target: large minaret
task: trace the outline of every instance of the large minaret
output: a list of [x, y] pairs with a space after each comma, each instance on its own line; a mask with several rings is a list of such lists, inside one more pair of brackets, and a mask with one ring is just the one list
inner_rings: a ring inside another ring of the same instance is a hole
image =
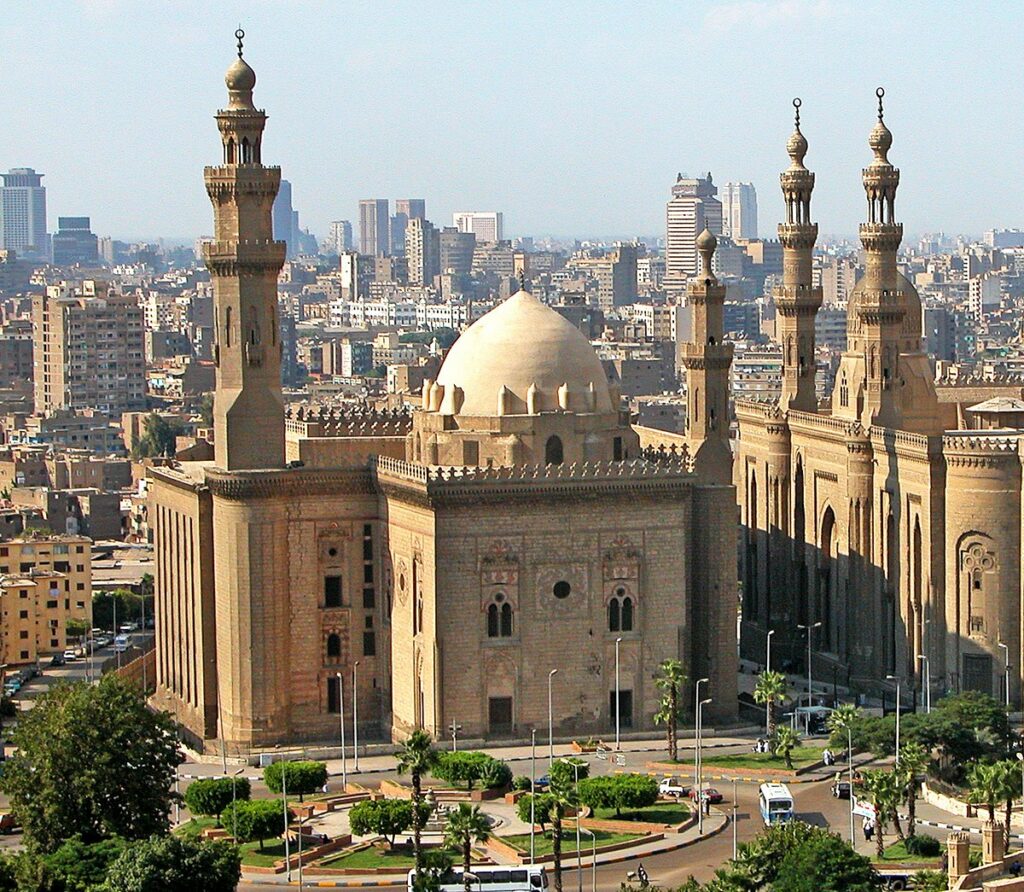
[[238, 30], [238, 59], [226, 70], [229, 104], [215, 115], [223, 142], [223, 164], [204, 169], [205, 184], [215, 212], [215, 240], [203, 252], [214, 283], [216, 388], [214, 405], [215, 465], [227, 470], [282, 467], [284, 463], [284, 416], [280, 374], [281, 352], [278, 330], [277, 277], [285, 258], [286, 243], [273, 240], [271, 214], [281, 177], [280, 168], [261, 164], [261, 141], [267, 115], [253, 106], [252, 95], [257, 76], [242, 58], [242, 31]]
[[778, 318], [778, 338], [783, 350], [783, 372], [780, 404], [782, 408], [813, 412], [817, 409], [815, 386], [815, 316], [822, 303], [822, 289], [813, 285], [812, 263], [813, 249], [818, 232], [817, 224], [811, 222], [810, 205], [815, 176], [803, 163], [808, 147], [808, 142], [800, 130], [800, 99], [794, 99], [795, 130], [786, 144], [792, 165], [779, 176], [786, 206], [786, 221], [777, 227], [783, 250], [783, 284], [773, 291]]
[[707, 228], [698, 236], [696, 245], [701, 258], [701, 273], [688, 284], [687, 301], [692, 313], [691, 341], [682, 345], [682, 362], [687, 371], [687, 437], [689, 449], [695, 460], [695, 468], [708, 482], [731, 483], [732, 459], [728, 440], [729, 370], [733, 354], [733, 344], [723, 344], [725, 287], [719, 283], [712, 270], [712, 258], [717, 245], [716, 237]]

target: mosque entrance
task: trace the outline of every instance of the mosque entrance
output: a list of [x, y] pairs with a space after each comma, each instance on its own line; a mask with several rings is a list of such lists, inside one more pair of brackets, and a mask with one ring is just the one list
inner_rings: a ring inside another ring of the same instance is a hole
[[972, 690], [992, 694], [992, 659], [989, 655], [965, 654], [963, 658], [963, 690]]
[[491, 735], [510, 735], [513, 730], [513, 702], [512, 697], [489, 697], [489, 731]]

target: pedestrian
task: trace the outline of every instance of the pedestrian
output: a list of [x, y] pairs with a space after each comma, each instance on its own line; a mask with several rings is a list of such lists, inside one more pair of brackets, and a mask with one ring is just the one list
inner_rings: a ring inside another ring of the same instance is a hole
[[865, 816], [863, 823], [863, 830], [865, 841], [870, 841], [873, 836], [874, 828], [873, 823], [869, 817]]
[[646, 887], [649, 883], [649, 877], [647, 872], [642, 863], [638, 865], [637, 876], [641, 886], [642, 887]]
[[1015, 879], [1020, 876], [1022, 869], [1021, 863], [1019, 859], [1015, 859], [1011, 864], [1009, 868], [1010, 872]]

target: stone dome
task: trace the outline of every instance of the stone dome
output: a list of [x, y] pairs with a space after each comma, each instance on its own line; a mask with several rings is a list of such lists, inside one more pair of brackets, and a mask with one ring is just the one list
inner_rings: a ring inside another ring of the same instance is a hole
[[254, 70], [240, 56], [228, 68], [225, 75], [225, 82], [230, 92], [250, 92], [254, 89], [256, 82], [256, 76]]
[[566, 406], [565, 411], [607, 413], [619, 409], [613, 405], [606, 374], [598, 356], [584, 335], [566, 319], [525, 291], [520, 290], [469, 327], [452, 346], [440, 369], [436, 384], [444, 388], [443, 413], [449, 405], [457, 415], [486, 416], [528, 414], [531, 398], [537, 411], [556, 411]]
[[891, 132], [881, 119], [875, 125], [869, 135], [868, 143], [874, 154], [873, 165], [888, 165], [887, 153], [891, 148], [893, 140]]
[[[897, 273], [898, 293], [898, 302], [905, 312], [902, 329], [904, 335], [920, 337], [922, 329], [922, 309], [920, 297], [914, 285], [901, 273]], [[863, 276], [857, 283], [848, 296], [847, 312], [848, 320], [856, 320], [866, 287], [866, 280]], [[854, 330], [859, 330], [858, 323], [853, 323]]]

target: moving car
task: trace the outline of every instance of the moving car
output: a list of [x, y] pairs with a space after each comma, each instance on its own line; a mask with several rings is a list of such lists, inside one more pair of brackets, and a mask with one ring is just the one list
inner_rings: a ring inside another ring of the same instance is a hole
[[659, 785], [659, 795], [666, 797], [670, 797], [681, 798], [690, 795], [690, 788], [684, 785], [679, 778], [671, 777], [665, 777]]
[[50, 660], [49, 665], [53, 667], [58, 666], [62, 666], [66, 663], [63, 654], [54, 654]]
[[832, 784], [831, 789], [832, 796], [837, 799], [849, 799], [851, 794], [851, 786], [849, 781], [837, 781]]
[[[700, 793], [702, 799], [712, 804], [720, 804], [723, 800], [723, 794], [716, 789], [709, 787], [705, 787]], [[689, 798], [694, 801], [698, 800], [696, 787], [689, 790]]]
[[72, 649], [66, 649], [63, 654], [65, 662], [72, 662], [78, 660], [78, 654], [76, 650]]

